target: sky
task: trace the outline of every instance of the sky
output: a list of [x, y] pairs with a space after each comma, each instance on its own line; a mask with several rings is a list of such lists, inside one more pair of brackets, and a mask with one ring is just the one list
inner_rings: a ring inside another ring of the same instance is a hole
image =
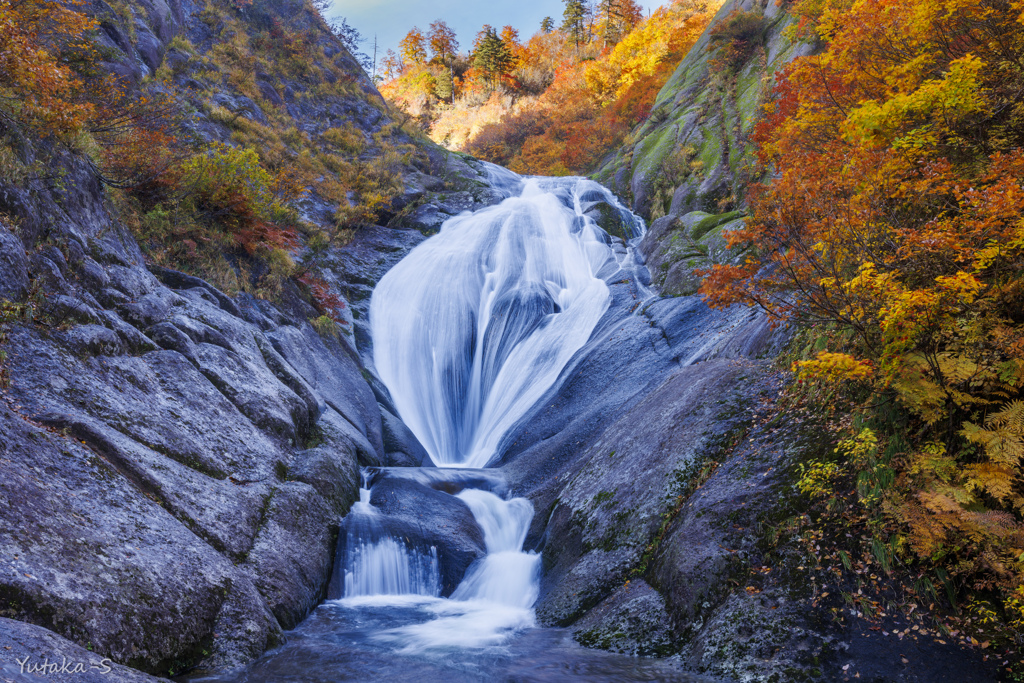
[[[562, 0], [517, 0], [511, 1], [477, 0], [334, 0], [332, 9], [326, 12], [329, 19], [346, 18], [347, 22], [361, 33], [365, 39], [361, 49], [372, 57], [373, 39], [376, 33], [378, 45], [378, 64], [381, 56], [388, 48], [397, 50], [398, 42], [414, 25], [426, 32], [432, 20], [443, 19], [456, 32], [461, 51], [466, 51], [471, 45], [476, 34], [485, 23], [499, 28], [509, 23], [519, 30], [522, 39], [526, 39], [539, 29], [540, 23], [545, 16], [551, 16], [559, 25], [564, 7]], [[668, 0], [639, 0], [639, 4], [648, 11], [663, 4]]]

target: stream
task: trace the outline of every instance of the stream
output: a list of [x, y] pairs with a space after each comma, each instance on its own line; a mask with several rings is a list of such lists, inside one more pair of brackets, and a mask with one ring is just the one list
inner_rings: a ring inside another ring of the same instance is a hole
[[[488, 164], [491, 183], [507, 197], [501, 204], [452, 218], [383, 277], [374, 290], [370, 311], [375, 367], [401, 417], [423, 445], [436, 468], [368, 468], [363, 471], [360, 498], [343, 520], [334, 575], [325, 601], [277, 647], [246, 670], [229, 676], [191, 677], [191, 681], [483, 681], [698, 681], [675, 662], [585, 649], [575, 643], [568, 630], [538, 627], [533, 608], [539, 593], [542, 555], [525, 545], [534, 510], [530, 500], [512, 495], [499, 470], [487, 468], [501, 456], [503, 437], [528, 418], [537, 401], [555, 389], [566, 368], [612, 309], [609, 283], [632, 279], [641, 300], [652, 297], [632, 246], [643, 234], [645, 225], [597, 183], [581, 178], [524, 178]], [[599, 211], [611, 212], [623, 239], [612, 238], [593, 219]]]

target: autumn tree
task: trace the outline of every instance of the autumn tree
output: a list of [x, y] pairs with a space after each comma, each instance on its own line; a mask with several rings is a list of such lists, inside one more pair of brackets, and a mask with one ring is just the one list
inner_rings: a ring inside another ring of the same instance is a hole
[[519, 36], [519, 31], [510, 25], [505, 25], [499, 35], [502, 41], [510, 51], [514, 51], [520, 47]]
[[[467, 150], [485, 159], [506, 165], [518, 172], [545, 175], [585, 174], [592, 172], [599, 161], [620, 144], [631, 129], [649, 115], [656, 95], [678, 63], [707, 27], [714, 13], [701, 1], [684, 1], [661, 8], [630, 31], [613, 49], [584, 60], [561, 35], [536, 34], [523, 49], [523, 64], [517, 74], [520, 83], [541, 82], [543, 91], [531, 105], [511, 114], [499, 123], [484, 126], [467, 146]], [[597, 53], [596, 46], [590, 46], [591, 53]]]
[[388, 49], [382, 61], [381, 66], [385, 80], [391, 80], [400, 75], [404, 67], [401, 57], [391, 49]]
[[[825, 348], [796, 364], [799, 379], [848, 393], [866, 429], [849, 435], [876, 443], [865, 456], [847, 457], [838, 464], [857, 484], [861, 507], [874, 511], [879, 543], [902, 542], [902, 561], [931, 563], [940, 557], [952, 590], [995, 590], [1007, 612], [1024, 590], [1024, 315], [1024, 99], [1024, 28], [1017, 5], [998, 0], [911, 0], [906, 2], [803, 0], [791, 8], [802, 19], [792, 30], [824, 44], [822, 53], [797, 59], [777, 78], [775, 97], [753, 134], [763, 171], [772, 179], [752, 189], [749, 224], [728, 236], [732, 245], [748, 247], [746, 261], [708, 271], [701, 291], [711, 304], [756, 303], [776, 317], [817, 325]], [[879, 405], [903, 422], [898, 433], [884, 433]], [[743, 28], [754, 23], [741, 17], [734, 35], [757, 35]]]
[[399, 43], [399, 49], [402, 60], [406, 64], [421, 64], [427, 61], [426, 39], [422, 31], [418, 28], [414, 26]]
[[476, 32], [471, 49], [471, 53], [474, 54], [478, 51], [481, 44], [487, 37], [489, 33], [494, 29], [490, 24], [484, 24], [480, 31]]
[[80, 131], [94, 114], [96, 107], [84, 97], [85, 87], [82, 77], [69, 66], [76, 56], [91, 55], [94, 49], [87, 35], [98, 23], [76, 10], [73, 2], [67, 5], [53, 0], [28, 0], [21, 2], [3, 0], [0, 4], [0, 112], [6, 120], [18, 121], [42, 137], [70, 135]]
[[523, 48], [519, 41], [519, 31], [510, 25], [505, 25], [499, 35], [500, 39], [507, 49], [511, 59], [507, 69], [509, 71], [513, 70], [519, 63], [519, 54], [522, 52]]
[[457, 41], [455, 32], [442, 20], [438, 19], [430, 24], [429, 30], [427, 36], [430, 48], [435, 59], [443, 65], [447, 65], [450, 58], [454, 56], [458, 51], [459, 45]]
[[80, 11], [76, 2], [63, 3], [49, 0], [26, 0], [14, 3], [0, 0], [0, 171], [6, 178], [17, 178], [25, 172], [22, 162], [26, 141], [54, 142], [62, 149], [71, 151], [91, 166], [102, 183], [126, 189], [152, 183], [173, 162], [178, 144], [174, 131], [178, 109], [168, 95], [142, 92], [100, 68], [101, 54], [90, 34], [99, 24]]
[[597, 9], [597, 15], [598, 31], [606, 44], [614, 44], [620, 41], [643, 17], [642, 8], [633, 0], [600, 0]]

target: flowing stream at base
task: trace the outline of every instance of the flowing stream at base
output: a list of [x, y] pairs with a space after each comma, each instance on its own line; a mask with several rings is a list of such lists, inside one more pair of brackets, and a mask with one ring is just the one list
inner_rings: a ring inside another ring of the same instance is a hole
[[[370, 309], [375, 369], [387, 387], [400, 416], [424, 446], [437, 468], [393, 468], [364, 471], [360, 497], [344, 520], [330, 598], [288, 635], [288, 642], [238, 676], [198, 679], [225, 681], [484, 681], [696, 681], [670, 663], [580, 648], [565, 629], [537, 628], [534, 609], [539, 593], [541, 555], [523, 549], [534, 510], [528, 499], [509, 497], [500, 474], [483, 469], [500, 454], [502, 440], [558, 382], [568, 363], [590, 338], [612, 303], [608, 283], [633, 279], [642, 298], [650, 295], [633, 276], [639, 266], [632, 250], [596, 225], [598, 215], [630, 242], [642, 236], [644, 225], [600, 185], [582, 178], [524, 178], [488, 164], [491, 183], [507, 197], [501, 204], [452, 218], [383, 277], [375, 288]], [[468, 567], [449, 597], [442, 597], [444, 551], [410, 526], [400, 527], [374, 503], [375, 476], [414, 480], [464, 503], [482, 532], [486, 552]]]
[[369, 503], [371, 493], [364, 473], [359, 503], [355, 504], [345, 523], [347, 535], [344, 555], [340, 554], [336, 573], [343, 578], [343, 597], [338, 600], [338, 606], [356, 608], [391, 607], [415, 607], [435, 617], [430, 620], [381, 631], [373, 635], [377, 641], [394, 643], [404, 654], [451, 648], [478, 648], [503, 644], [511, 634], [536, 625], [532, 608], [537, 596], [540, 555], [522, 550], [533, 512], [532, 504], [524, 498], [505, 499], [488, 490], [467, 488], [454, 495], [468, 506], [483, 533], [487, 553], [470, 567], [450, 598], [441, 598], [441, 580], [437, 549], [388, 533], [380, 521], [380, 512]]

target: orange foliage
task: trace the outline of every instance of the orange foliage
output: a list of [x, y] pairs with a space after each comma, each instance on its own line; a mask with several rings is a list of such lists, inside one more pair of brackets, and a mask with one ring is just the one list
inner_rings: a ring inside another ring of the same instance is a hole
[[552, 51], [552, 36], [543, 34], [534, 37], [523, 49], [521, 72], [536, 69], [535, 60], [551, 63], [553, 54], [558, 57], [550, 84], [537, 99], [482, 129], [466, 146], [467, 151], [522, 173], [548, 175], [582, 174], [592, 171], [605, 155], [620, 145], [630, 130], [649, 115], [658, 92], [678, 62], [694, 43], [714, 15], [705, 3], [685, 0], [657, 10], [649, 19], [642, 21], [614, 47], [596, 55], [596, 59], [580, 61], [580, 56], [573, 50]]
[[[743, 266], [720, 266], [707, 273], [701, 292], [715, 307], [740, 302], [757, 303], [774, 315], [827, 325], [840, 352], [803, 362], [798, 369], [841, 387], [851, 378], [898, 402], [910, 422], [898, 435], [908, 451], [887, 457], [888, 479], [866, 504], [882, 506], [892, 539], [903, 538], [920, 561], [941, 562], [960, 588], [1017, 591], [1024, 581], [1024, 316], [1024, 26], [1005, 0], [800, 0], [792, 8], [803, 17], [794, 32], [818, 37], [826, 44], [823, 53], [794, 61], [777, 80], [775, 94], [753, 136], [763, 168], [773, 178], [751, 191], [751, 222], [729, 236], [731, 244], [751, 244], [753, 257]], [[860, 482], [876, 476], [870, 472], [857, 471]], [[876, 408], [862, 408], [872, 420]]]
[[88, 135], [98, 144], [98, 151], [91, 156], [103, 180], [109, 184], [122, 187], [150, 182], [170, 165], [176, 141], [172, 129], [175, 108], [166, 97], [153, 98], [133, 91], [124, 83], [96, 68], [99, 56], [90, 34], [99, 24], [78, 10], [79, 2], [60, 3], [54, 0], [0, 0], [0, 115], [40, 140], [56, 139], [67, 145], [80, 146], [79, 136]]
[[73, 61], [91, 58], [94, 50], [86, 34], [97, 26], [96, 22], [75, 9], [75, 3], [64, 4], [55, 0], [0, 0], [0, 107], [42, 136], [74, 134], [82, 130], [95, 111], [95, 105], [84, 98], [85, 86], [82, 79], [68, 64]]
[[306, 287], [317, 311], [326, 316], [337, 323], [348, 325], [343, 313], [347, 306], [346, 302], [339, 297], [325, 280], [311, 272], [306, 272], [297, 278], [300, 283]]

